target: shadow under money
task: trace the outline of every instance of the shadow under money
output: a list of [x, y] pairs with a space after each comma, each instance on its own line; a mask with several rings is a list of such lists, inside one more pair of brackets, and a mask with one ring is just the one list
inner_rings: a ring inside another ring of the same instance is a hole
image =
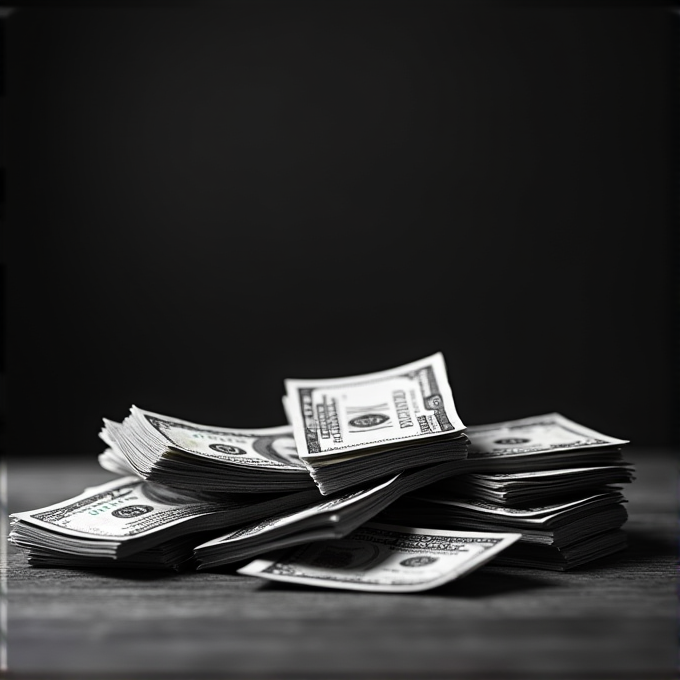
[[441, 586], [428, 592], [442, 596], [472, 599], [479, 599], [512, 593], [523, 592], [555, 586], [554, 582], [548, 579], [536, 570], [531, 570], [532, 573], [515, 573], [506, 572], [499, 568], [492, 570], [483, 569]]
[[555, 583], [538, 574], [525, 574], [505, 573], [500, 571], [488, 572], [480, 571], [465, 576], [459, 579], [432, 589], [410, 593], [406, 592], [384, 592], [343, 589], [320, 588], [316, 586], [305, 584], [268, 581], [262, 581], [259, 590], [278, 592], [318, 593], [322, 591], [336, 595], [352, 596], [383, 595], [392, 597], [399, 596], [407, 596], [450, 597], [472, 599], [479, 599], [511, 593], [522, 592], [548, 587], [554, 587]]

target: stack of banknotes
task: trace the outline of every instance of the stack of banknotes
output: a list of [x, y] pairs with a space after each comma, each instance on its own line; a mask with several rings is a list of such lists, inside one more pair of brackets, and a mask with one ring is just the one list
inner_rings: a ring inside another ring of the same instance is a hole
[[284, 406], [290, 425], [260, 429], [243, 429], [203, 425], [133, 407], [122, 423], [105, 419], [100, 435], [106, 446], [98, 462], [119, 478], [49, 507], [13, 514], [10, 541], [25, 550], [30, 563], [39, 566], [93, 568], [205, 569], [238, 568], [241, 574], [328, 587], [397, 592], [424, 590], [455, 579], [487, 562], [564, 570], [625, 547], [623, 496], [618, 485], [633, 480], [631, 467], [621, 459], [622, 440], [604, 436], [555, 414], [466, 429], [458, 416], [441, 353], [408, 364], [376, 373], [322, 380], [285, 380]]
[[569, 569], [620, 550], [626, 547], [626, 534], [621, 528], [628, 518], [620, 485], [634, 480], [633, 467], [623, 460], [621, 447], [628, 442], [598, 433], [558, 414], [553, 413], [534, 417], [468, 428], [471, 445], [466, 465], [472, 470], [429, 486], [400, 500], [385, 510], [383, 519], [400, 523], [407, 517], [423, 526], [521, 533], [522, 538], [495, 563], [560, 570]]
[[442, 354], [437, 354], [423, 360], [383, 372], [330, 380], [285, 380], [284, 408], [293, 427], [297, 454], [323, 494], [330, 494], [382, 476], [424, 465], [466, 459], [468, 439], [463, 432], [464, 426], [457, 414]]

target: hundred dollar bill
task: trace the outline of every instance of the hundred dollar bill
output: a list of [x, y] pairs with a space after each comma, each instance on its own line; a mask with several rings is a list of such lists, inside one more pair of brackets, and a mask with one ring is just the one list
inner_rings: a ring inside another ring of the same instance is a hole
[[268, 559], [258, 559], [237, 571], [242, 574], [273, 580], [324, 587], [379, 592], [414, 592], [428, 590], [442, 585], [466, 574], [483, 565], [520, 538], [520, 534], [463, 532], [366, 523], [343, 539], [312, 543], [285, 551]]
[[254, 429], [240, 429], [203, 425], [151, 412], [132, 406], [129, 416], [121, 424], [104, 418], [104, 427], [100, 435], [113, 453], [103, 453], [99, 461], [108, 469], [123, 470], [122, 458], [140, 476], [148, 480], [184, 489], [206, 489], [217, 492], [285, 491], [311, 487], [313, 482], [298, 456], [291, 426]]
[[290, 417], [300, 458], [310, 460], [336, 456], [376, 447], [387, 449], [433, 437], [460, 432], [465, 427], [457, 414], [442, 353], [437, 354], [396, 368], [374, 373], [334, 379], [286, 379], [286, 410]]
[[244, 496], [240, 494], [223, 495], [217, 500], [177, 491], [133, 477], [125, 477], [86, 490], [78, 496], [44, 508], [12, 514], [14, 535], [35, 545], [68, 553], [113, 557], [124, 557], [155, 546], [173, 538], [194, 532], [224, 529], [309, 505], [319, 499], [317, 488], [281, 495], [264, 494]]
[[628, 443], [629, 441], [608, 436], [577, 423], [557, 413], [550, 413], [531, 417], [490, 424], [468, 427], [466, 432], [471, 442], [467, 456], [472, 460], [490, 458], [497, 459], [508, 456], [527, 456], [551, 452], [558, 453], [576, 449], [616, 448]]

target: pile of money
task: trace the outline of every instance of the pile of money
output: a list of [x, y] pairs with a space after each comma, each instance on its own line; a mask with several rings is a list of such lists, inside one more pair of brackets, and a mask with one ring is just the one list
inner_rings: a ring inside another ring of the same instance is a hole
[[463, 432], [464, 426], [457, 414], [442, 353], [434, 355], [394, 369], [358, 376], [320, 380], [286, 380], [284, 404], [293, 429], [298, 456], [324, 495], [334, 493], [382, 476], [424, 465], [466, 459], [468, 439]]
[[539, 416], [468, 428], [467, 433], [471, 441], [466, 472], [404, 497], [384, 511], [384, 520], [400, 523], [407, 519], [421, 526], [482, 531], [508, 531], [520, 533], [521, 539], [500, 557], [495, 563], [560, 570], [569, 569], [626, 548], [626, 533], [620, 529], [628, 518], [620, 485], [634, 480], [633, 469], [622, 459], [622, 448], [627, 442], [594, 431], [555, 413]]
[[31, 565], [57, 567], [199, 570], [229, 568], [263, 578], [329, 587], [392, 592], [417, 591], [439, 586], [488, 562], [551, 569], [569, 569], [626, 547], [626, 513], [620, 485], [633, 481], [633, 469], [622, 459], [623, 440], [605, 436], [554, 413], [518, 420], [466, 428], [458, 416], [441, 353], [393, 369], [346, 378], [285, 380], [284, 404], [289, 425], [259, 429], [243, 429], [199, 424], [133, 407], [122, 423], [105, 419], [100, 435], [107, 448], [99, 455], [99, 464], [119, 478], [54, 505], [12, 515], [11, 541], [26, 552]]
[[[346, 428], [352, 465], [338, 465], [338, 455], [331, 458], [339, 479], [324, 485], [309, 474], [309, 465], [299, 458], [293, 425], [249, 430], [203, 425], [133, 407], [122, 424], [106, 419], [100, 435], [107, 448], [99, 457], [100, 465], [121, 477], [52, 506], [14, 514], [10, 541], [27, 551], [28, 559], [34, 565], [181, 569], [223, 565], [276, 547], [289, 546], [324, 538], [339, 538], [351, 532], [403, 495], [456, 473], [458, 460], [465, 458], [467, 439], [456, 413], [441, 354], [392, 371], [346, 379], [341, 389], [333, 380], [325, 392], [305, 388], [306, 392], [319, 394], [334, 431]], [[437, 434], [442, 431], [434, 445], [407, 445], [399, 449], [398, 440], [427, 439]], [[354, 399], [346, 412], [331, 413], [330, 401]], [[381, 430], [380, 439], [393, 442], [389, 447], [376, 446], [375, 429]], [[323, 440], [329, 420], [318, 421], [318, 438]], [[351, 413], [350, 424], [337, 419]], [[384, 464], [380, 464], [380, 451], [385, 454]], [[370, 385], [356, 390], [356, 383]]]

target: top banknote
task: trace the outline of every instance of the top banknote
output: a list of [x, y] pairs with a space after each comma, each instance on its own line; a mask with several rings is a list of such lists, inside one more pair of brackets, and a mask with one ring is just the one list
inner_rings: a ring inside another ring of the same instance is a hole
[[566, 452], [593, 449], [616, 449], [628, 443], [628, 440], [620, 439], [598, 432], [571, 420], [558, 413], [547, 414], [496, 423], [469, 427], [467, 433], [471, 441], [470, 458], [476, 459], [483, 458], [500, 459], [504, 457], [514, 457], [550, 453]]
[[465, 427], [457, 414], [442, 354], [438, 353], [417, 361], [384, 371], [349, 377], [322, 379], [289, 379], [285, 381], [287, 411], [292, 424], [299, 456], [304, 460], [318, 460], [330, 457], [339, 457], [368, 449], [389, 449], [415, 443], [419, 440], [459, 432]]

